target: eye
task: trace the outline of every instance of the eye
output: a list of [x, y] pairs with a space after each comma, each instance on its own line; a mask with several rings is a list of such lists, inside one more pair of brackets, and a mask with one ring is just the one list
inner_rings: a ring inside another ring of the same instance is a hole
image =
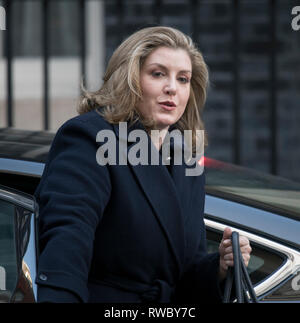
[[185, 84], [190, 82], [189, 78], [185, 77], [179, 77], [178, 79], [181, 83]]
[[152, 74], [152, 76], [157, 78], [165, 75], [164, 74], [164, 73], [160, 71], [154, 71], [150, 74]]

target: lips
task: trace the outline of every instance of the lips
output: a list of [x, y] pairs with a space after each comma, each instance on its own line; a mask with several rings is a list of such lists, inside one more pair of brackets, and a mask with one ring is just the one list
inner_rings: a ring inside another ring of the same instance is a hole
[[160, 106], [164, 109], [170, 111], [175, 109], [176, 108], [176, 104], [172, 101], [162, 101], [164, 102], [159, 102]]
[[176, 104], [172, 101], [162, 101], [164, 102], [159, 102], [159, 104], [160, 104], [172, 107], [176, 107]]

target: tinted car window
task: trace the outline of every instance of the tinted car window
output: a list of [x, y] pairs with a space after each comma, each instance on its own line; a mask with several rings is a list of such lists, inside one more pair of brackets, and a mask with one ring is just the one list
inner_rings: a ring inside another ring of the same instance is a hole
[[25, 193], [33, 195], [39, 183], [40, 179], [41, 178], [30, 176], [21, 175], [13, 174], [6, 174], [0, 173], [0, 185], [1, 185], [18, 190]]
[[[252, 251], [250, 261], [248, 267], [248, 271], [253, 284], [255, 285], [265, 279], [275, 271], [281, 266], [282, 266], [286, 259], [281, 255], [276, 252], [266, 248], [258, 245], [251, 242]], [[213, 229], [207, 227], [207, 245], [208, 253], [212, 253], [218, 251], [219, 244], [222, 238], [222, 233]]]

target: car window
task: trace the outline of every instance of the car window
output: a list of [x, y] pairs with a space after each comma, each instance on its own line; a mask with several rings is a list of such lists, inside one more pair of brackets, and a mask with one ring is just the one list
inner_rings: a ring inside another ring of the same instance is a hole
[[10, 298], [10, 296], [13, 292], [16, 286], [17, 274], [17, 266], [14, 230], [14, 225], [15, 207], [10, 203], [0, 200], [0, 295], [1, 299], [4, 298]]
[[[280, 267], [284, 264], [285, 260], [284, 256], [272, 250], [251, 242], [251, 247], [252, 249], [251, 256], [247, 270], [248, 270], [252, 283], [255, 285], [261, 282], [265, 279]], [[218, 251], [219, 244], [222, 238], [222, 233], [214, 229], [208, 227], [206, 228], [207, 240], [207, 247], [208, 253], [212, 253]]]
[[21, 175], [17, 174], [5, 173], [0, 173], [0, 185], [4, 185], [5, 186], [28, 194], [33, 195], [39, 183], [40, 179], [40, 178], [32, 176]]

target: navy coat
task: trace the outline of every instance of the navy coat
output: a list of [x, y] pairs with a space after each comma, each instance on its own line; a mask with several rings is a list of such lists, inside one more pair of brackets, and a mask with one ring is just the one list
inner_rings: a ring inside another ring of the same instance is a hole
[[[40, 207], [39, 234], [40, 253], [36, 283], [38, 284], [38, 301], [65, 302], [81, 301], [88, 302], [199, 302], [204, 300], [218, 302], [221, 298], [218, 280], [219, 253], [207, 255], [205, 228], [203, 220], [205, 194], [204, 189], [205, 179], [204, 174], [197, 176], [185, 176], [186, 165], [177, 166], [173, 165], [168, 168], [164, 165], [112, 165], [100, 166], [96, 159], [97, 150], [103, 143], [95, 141], [99, 130], [112, 130], [117, 139], [117, 154], [118, 156], [119, 127], [106, 122], [95, 110], [68, 120], [58, 131], [53, 142], [42, 178], [35, 195]], [[143, 128], [138, 122], [127, 130]], [[128, 152], [133, 143], [128, 142]], [[149, 139], [149, 147], [153, 145]]]

